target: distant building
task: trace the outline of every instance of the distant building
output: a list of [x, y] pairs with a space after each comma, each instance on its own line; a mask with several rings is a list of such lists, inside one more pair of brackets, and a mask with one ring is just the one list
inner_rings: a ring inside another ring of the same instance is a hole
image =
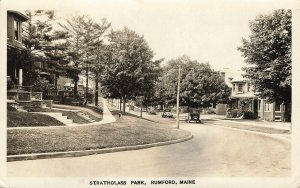
[[231, 80], [232, 90], [231, 96], [230, 97], [231, 101], [230, 105], [231, 109], [238, 109], [240, 104], [241, 103], [239, 103], [241, 99], [249, 99], [252, 101], [250, 102], [248, 110], [254, 112], [257, 116], [258, 114], [258, 103], [259, 99], [258, 98], [253, 91], [253, 89], [250, 85], [248, 81], [240, 76], [237, 76]]
[[[242, 77], [242, 72], [236, 71], [226, 68], [221, 71], [221, 74], [224, 79], [225, 82], [232, 90], [230, 97], [231, 101], [227, 106], [227, 108], [234, 109], [239, 109], [240, 105], [239, 101], [242, 99], [250, 99], [251, 103], [249, 105], [249, 109], [247, 110], [251, 111], [259, 117], [260, 119], [270, 121], [284, 121], [284, 117], [285, 107], [283, 104], [269, 103], [266, 102], [266, 100], [259, 98], [258, 93], [254, 92], [253, 88], [246, 79]], [[221, 112], [224, 113], [224, 111]], [[218, 110], [218, 105], [217, 108]]]
[[[65, 76], [60, 76], [57, 80], [57, 89], [60, 90], [70, 91], [74, 91], [74, 83], [72, 79], [64, 77]], [[79, 80], [78, 82], [77, 89], [78, 95], [82, 95], [83, 96], [85, 92], [86, 84], [86, 78], [83, 76], [79, 76]], [[94, 92], [95, 86], [95, 81], [90, 79], [89, 78], [88, 89], [90, 93]]]

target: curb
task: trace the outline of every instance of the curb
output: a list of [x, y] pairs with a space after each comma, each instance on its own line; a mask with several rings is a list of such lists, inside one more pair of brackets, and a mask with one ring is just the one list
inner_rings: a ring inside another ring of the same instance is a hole
[[73, 157], [77, 157], [90, 155], [99, 154], [109, 153], [125, 151], [134, 150], [144, 149], [153, 147], [160, 146], [168, 145], [183, 142], [189, 140], [193, 138], [192, 134], [189, 135], [189, 136], [175, 140], [160, 142], [149, 144], [130, 146], [126, 146], [111, 148], [99, 149], [91, 150], [77, 151], [61, 152], [45, 153], [27, 154], [17, 155], [13, 155], [7, 156], [7, 162], [17, 161], [26, 160], [47, 159], [52, 158], [58, 158]]
[[275, 135], [270, 134], [261, 132], [254, 131], [242, 129], [237, 128], [227, 127], [219, 125], [216, 125], [208, 123], [210, 125], [217, 127], [231, 130], [244, 132], [252, 134], [258, 134], [256, 135], [266, 136], [271, 138], [276, 139], [287, 142], [290, 142], [291, 144], [291, 139], [286, 138], [281, 136]]

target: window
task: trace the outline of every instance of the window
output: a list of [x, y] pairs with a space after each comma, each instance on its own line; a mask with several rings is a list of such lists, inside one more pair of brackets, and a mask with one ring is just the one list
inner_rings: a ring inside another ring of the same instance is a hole
[[235, 92], [235, 84], [231, 84], [233, 85], [233, 92]]
[[265, 112], [269, 112], [270, 110], [270, 103], [265, 102], [265, 103], [264, 107], [265, 106], [264, 110]]
[[16, 20], [14, 20], [14, 39], [18, 41], [20, 41], [20, 36], [21, 26], [21, 22]]
[[275, 106], [275, 111], [281, 112], [281, 104], [276, 103]]
[[248, 86], [247, 91], [250, 92], [250, 84], [248, 82]]
[[238, 92], [243, 92], [243, 84], [238, 84]]

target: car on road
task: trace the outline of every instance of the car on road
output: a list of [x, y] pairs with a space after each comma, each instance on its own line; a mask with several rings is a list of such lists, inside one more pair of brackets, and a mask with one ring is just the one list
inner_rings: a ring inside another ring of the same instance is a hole
[[186, 117], [185, 121], [189, 123], [192, 122], [201, 123], [200, 114], [198, 113], [190, 113], [188, 117]]
[[170, 112], [163, 112], [162, 115], [163, 118], [173, 118], [173, 114]]

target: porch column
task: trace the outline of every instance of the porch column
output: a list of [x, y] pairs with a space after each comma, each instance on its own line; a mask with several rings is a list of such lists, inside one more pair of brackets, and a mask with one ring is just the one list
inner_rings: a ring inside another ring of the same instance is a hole
[[19, 70], [19, 85], [22, 86], [23, 80], [23, 70], [21, 67]]

